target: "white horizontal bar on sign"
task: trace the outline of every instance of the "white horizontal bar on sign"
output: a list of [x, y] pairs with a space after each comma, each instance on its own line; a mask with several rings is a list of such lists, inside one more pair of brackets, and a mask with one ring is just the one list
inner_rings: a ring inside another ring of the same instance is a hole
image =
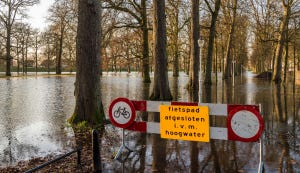
[[227, 116], [227, 104], [220, 104], [204, 103], [200, 103], [197, 105], [202, 106], [208, 106], [209, 110], [209, 115], [223, 116]]
[[146, 102], [147, 106], [147, 112], [160, 112], [160, 105], [171, 105], [171, 102], [165, 101], [148, 101]]
[[210, 127], [210, 139], [217, 139], [224, 140], [228, 140], [228, 130], [227, 128], [215, 127]]
[[146, 128], [147, 133], [161, 134], [160, 133], [160, 123], [156, 122], [147, 122], [147, 130]]

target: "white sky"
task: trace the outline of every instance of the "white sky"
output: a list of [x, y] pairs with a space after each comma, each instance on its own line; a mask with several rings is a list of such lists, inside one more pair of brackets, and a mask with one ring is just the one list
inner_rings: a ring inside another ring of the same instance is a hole
[[40, 3], [31, 7], [28, 8], [28, 18], [27, 20], [30, 25], [34, 28], [40, 29], [41, 30], [45, 29], [47, 25], [46, 20], [47, 15], [48, 13], [48, 9], [52, 4], [55, 1], [53, 0], [40, 0]]

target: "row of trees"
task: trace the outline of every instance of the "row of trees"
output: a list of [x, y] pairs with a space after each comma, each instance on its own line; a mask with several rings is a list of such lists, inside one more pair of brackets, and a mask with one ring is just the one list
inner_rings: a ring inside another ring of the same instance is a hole
[[55, 0], [54, 4], [49, 9], [47, 19], [50, 24], [45, 31], [40, 31], [37, 29], [32, 27], [27, 23], [25, 22], [27, 17], [26, 10], [29, 7], [35, 5], [40, 2], [37, 0], [1, 0], [0, 3], [1, 8], [0, 11], [0, 26], [1, 30], [0, 35], [0, 55], [1, 57], [0, 64], [6, 64], [6, 75], [11, 76], [11, 66], [16, 67], [18, 74], [20, 71], [27, 74], [27, 68], [33, 61], [36, 72], [39, 67], [45, 67], [49, 73], [52, 68], [55, 68], [57, 74], [61, 74], [63, 65], [72, 69], [75, 67], [75, 44], [77, 9], [75, 1]]
[[[232, 73], [232, 67], [234, 63], [238, 72], [242, 67], [254, 69], [257, 73], [269, 70], [273, 71], [273, 81], [281, 82], [282, 70], [285, 80], [287, 71], [293, 67], [295, 71], [300, 68], [299, 59], [299, 22], [299, 0], [282, 0], [281, 4], [274, 0], [245, 0], [241, 1], [233, 0], [206, 0], [197, 2], [184, 0], [166, 0], [166, 29], [167, 39], [168, 69], [173, 71], [173, 76], [178, 76], [180, 70], [189, 74], [191, 79], [198, 78], [198, 71], [194, 75], [190, 68], [193, 63], [195, 71], [198, 64], [199, 50], [198, 39], [205, 41], [202, 50], [202, 68], [205, 72], [205, 84], [211, 85], [211, 72], [223, 72], [223, 79], [231, 77]], [[49, 10], [48, 20], [50, 24], [45, 31], [40, 32], [22, 21], [26, 16], [24, 10], [28, 7], [38, 3], [38, 0], [1, 0], [0, 28], [3, 28], [0, 39], [1, 43], [0, 49], [1, 57], [6, 63], [6, 75], [11, 75], [10, 68], [14, 59], [14, 66], [21, 67], [26, 72], [27, 59], [34, 60], [36, 65], [41, 64], [48, 67], [48, 72], [54, 64], [59, 75], [62, 70], [62, 62], [71, 68], [75, 68], [75, 39], [77, 23], [77, 1], [56, 0]], [[154, 40], [152, 36], [153, 30], [152, 24], [153, 18], [153, 2], [145, 0], [136, 1], [130, 0], [125, 1], [109, 0], [103, 0], [102, 5], [103, 9], [102, 16], [102, 40], [101, 49], [103, 54], [102, 71], [108, 71], [133, 70], [142, 72], [145, 83], [150, 81], [149, 71], [153, 71], [154, 64], [153, 53]], [[194, 88], [198, 86], [189, 86]]]
[[[190, 70], [192, 63], [196, 71], [198, 61], [199, 51], [197, 39], [205, 40], [202, 52], [202, 64], [205, 74], [205, 84], [211, 85], [211, 72], [223, 72], [223, 78], [226, 79], [232, 76], [232, 66], [235, 65], [237, 70], [234, 73], [239, 73], [244, 68], [251, 69], [259, 73], [265, 71], [273, 71], [273, 80], [277, 83], [280, 83], [283, 70], [285, 80], [287, 72], [292, 68], [295, 72], [300, 67], [297, 44], [299, 41], [299, 12], [300, 8], [298, 0], [291, 0], [278, 2], [274, 0], [246, 0], [242, 1], [232, 0], [215, 1], [203, 0], [200, 4], [196, 1], [188, 1], [182, 0], [170, 1], [166, 0], [167, 41], [168, 68], [173, 70], [173, 75], [177, 76], [180, 70], [186, 71], [189, 75], [191, 79], [196, 78], [198, 73], [193, 74]], [[131, 52], [126, 59], [119, 55], [126, 51], [119, 50], [120, 54], [115, 51], [110, 51], [110, 47], [115, 47], [115, 42], [111, 44], [106, 44], [108, 49], [103, 46], [106, 52], [103, 57], [106, 64], [114, 64], [114, 67], [104, 66], [104, 69], [113, 70], [122, 69], [130, 69], [130, 66], [126, 67], [134, 59], [141, 59], [144, 68], [148, 61], [151, 71], [153, 64], [153, 60], [152, 56], [153, 42], [152, 38], [145, 35], [152, 35], [152, 28], [151, 24], [153, 11], [151, 2], [146, 0], [146, 8], [142, 8], [141, 1], [123, 1], [105, 0], [104, 6], [105, 8], [104, 13], [111, 13], [115, 14], [109, 30], [112, 34], [111, 40], [123, 38], [128, 36], [132, 38], [133, 33], [141, 37], [141, 47], [136, 47], [135, 51], [127, 47]], [[139, 16], [146, 13], [148, 17], [147, 30], [141, 30], [144, 19]], [[200, 37], [198, 32], [193, 33], [194, 28], [199, 31], [200, 26]], [[293, 52], [289, 51], [288, 47], [294, 47]], [[124, 60], [129, 63], [115, 63]], [[288, 11], [289, 15], [286, 16], [284, 11]], [[143, 51], [145, 47], [151, 50]], [[199, 21], [199, 9], [200, 11], [200, 25]], [[140, 67], [135, 61], [136, 67]], [[133, 40], [137, 44], [136, 39]]]

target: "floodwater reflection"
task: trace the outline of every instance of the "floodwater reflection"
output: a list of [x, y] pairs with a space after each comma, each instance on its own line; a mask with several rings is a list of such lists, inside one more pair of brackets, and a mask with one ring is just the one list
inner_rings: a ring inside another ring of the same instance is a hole
[[72, 148], [74, 142], [72, 138], [73, 134], [72, 129], [66, 126], [66, 119], [70, 114], [73, 108], [74, 101], [72, 92], [69, 87], [73, 83], [73, 79], [60, 77], [44, 78], [22, 78], [0, 79], [0, 96], [1, 94], [0, 103], [0, 159], [0, 166], [5, 166], [13, 164], [18, 161], [25, 160], [33, 157], [44, 156], [55, 153], [61, 153]]
[[[266, 172], [300, 172], [300, 158], [299, 149], [300, 143], [299, 138], [300, 130], [298, 126], [299, 122], [300, 108], [300, 86], [296, 86], [295, 92], [292, 91], [293, 88], [291, 83], [287, 83], [284, 89], [280, 88], [268, 81], [254, 78], [254, 74], [248, 72], [240, 78], [236, 78], [234, 86], [231, 81], [222, 81], [221, 79], [210, 88], [203, 88], [203, 93], [202, 100], [206, 102], [236, 104], [260, 104], [265, 122], [265, 131], [263, 135], [263, 159]], [[193, 142], [177, 140], [166, 140], [162, 145], [157, 146], [158, 143], [153, 143], [153, 139], [150, 134], [146, 134], [146, 146], [142, 147], [135, 139], [142, 138], [140, 133], [130, 131], [126, 131], [125, 140], [125, 145], [134, 150], [133, 154], [127, 159], [125, 163], [119, 163], [115, 161], [107, 163], [106, 168], [114, 172], [146, 172], [156, 172], [157, 159], [157, 154], [154, 155], [152, 150], [159, 147], [166, 151], [159, 151], [165, 161], [159, 161], [164, 164], [163, 171], [168, 172], [258, 172], [259, 160], [260, 155], [259, 150], [260, 145], [258, 142], [248, 143], [234, 141], [212, 140], [208, 143]], [[187, 76], [182, 73], [179, 78], [170, 77], [170, 85], [173, 96], [178, 101], [184, 101], [188, 102], [195, 101], [195, 95], [190, 95], [185, 88], [187, 80]], [[226, 125], [226, 119], [216, 117], [211, 119], [211, 124]], [[137, 92], [129, 96], [130, 99], [144, 100], [145, 98], [140, 96]], [[143, 91], [144, 85], [138, 82], [137, 84]], [[109, 126], [107, 134], [112, 129], [117, 129]], [[128, 97], [128, 95], [121, 95], [116, 97]], [[117, 150], [118, 144], [115, 148], [111, 147], [111, 150]], [[280, 107], [278, 100], [282, 102]], [[282, 115], [279, 114], [281, 109]], [[149, 114], [149, 118], [153, 115]]]
[[[72, 130], [66, 126], [66, 120], [72, 113], [74, 106], [74, 77], [51, 77], [47, 78], [41, 77], [33, 78], [22, 78], [0, 79], [0, 142], [0, 164], [5, 166], [16, 161], [32, 157], [65, 151], [74, 147], [74, 140]], [[125, 145], [133, 151], [124, 163], [111, 159], [111, 155], [117, 151], [122, 143], [122, 131], [108, 124], [102, 143], [104, 169], [108, 172], [154, 172], [156, 168], [154, 164], [159, 164], [161, 171], [170, 172], [257, 172], [259, 164], [259, 142], [247, 143], [234, 141], [212, 140], [208, 143], [194, 142], [178, 140], [166, 140], [153, 137], [149, 134], [144, 134], [131, 131], [125, 131]], [[247, 72], [241, 77], [237, 77], [234, 86], [230, 80], [226, 81], [221, 80], [220, 73], [218, 81], [214, 80], [211, 88], [203, 88], [201, 100], [214, 103], [243, 104], [261, 104], [265, 125], [265, 130], [263, 135], [264, 163], [266, 172], [300, 172], [300, 130], [299, 126], [300, 106], [300, 86], [296, 85], [295, 90], [292, 84], [288, 83], [284, 86], [277, 86], [268, 81], [254, 78], [254, 74]], [[118, 97], [126, 97], [132, 100], [147, 100], [153, 84], [144, 84], [139, 73], [104, 73], [101, 78], [102, 86], [101, 90], [104, 108], [106, 113], [112, 100]], [[194, 102], [199, 98], [196, 93], [190, 94], [185, 87], [189, 77], [182, 72], [179, 77], [173, 77], [170, 73], [170, 88], [173, 96], [177, 101]], [[138, 112], [137, 120], [152, 121], [154, 114]], [[210, 124], [226, 125], [226, 118], [213, 117]], [[153, 152], [155, 148], [159, 150]], [[163, 157], [159, 157], [161, 153]]]

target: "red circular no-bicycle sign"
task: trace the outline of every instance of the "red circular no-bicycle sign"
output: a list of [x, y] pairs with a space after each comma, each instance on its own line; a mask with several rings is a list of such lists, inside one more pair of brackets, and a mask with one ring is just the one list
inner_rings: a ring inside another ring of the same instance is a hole
[[231, 140], [235, 140], [245, 142], [253, 142], [259, 140], [264, 128], [264, 123], [261, 115], [260, 115], [258, 106], [248, 105], [228, 105], [228, 116], [227, 120], [228, 134], [228, 139]]
[[118, 127], [122, 128], [126, 128], [130, 126], [134, 121], [136, 117], [136, 112], [134, 106], [130, 100], [126, 98], [118, 98], [114, 100], [113, 100], [109, 108], [109, 117], [111, 121], [112, 124]]

